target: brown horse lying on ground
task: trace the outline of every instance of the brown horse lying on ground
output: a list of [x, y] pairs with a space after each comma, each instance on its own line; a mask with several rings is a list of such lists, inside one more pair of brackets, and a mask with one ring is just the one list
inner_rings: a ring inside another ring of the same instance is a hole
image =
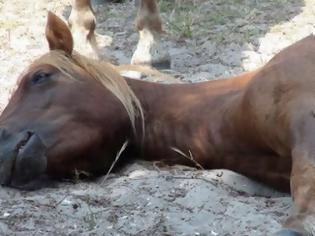
[[195, 161], [206, 168], [224, 168], [236, 171], [282, 190], [291, 190], [294, 203], [294, 210], [285, 224], [285, 228], [276, 235], [314, 235], [315, 231], [315, 64], [315, 36], [310, 36], [283, 50], [261, 69], [229, 79], [193, 84], [178, 84], [168, 85], [121, 78], [111, 65], [90, 60], [73, 52], [73, 42], [71, 34], [65, 23], [50, 12], [48, 19], [46, 36], [51, 50], [31, 64], [20, 77], [18, 87], [0, 118], [0, 184], [21, 188], [45, 175], [53, 177], [66, 177], [79, 170], [98, 175], [106, 173], [114, 161], [116, 154], [128, 139], [128, 145], [122, 162], [132, 155], [137, 155], [148, 160], [165, 160], [170, 163], [193, 164], [178, 152], [191, 153]]
[[[170, 57], [167, 51], [161, 46], [160, 41], [161, 36], [164, 32], [162, 27], [157, 0], [136, 0], [136, 5], [139, 5], [138, 12], [135, 24], [139, 34], [139, 39], [137, 47], [131, 59], [131, 64], [149, 65], [158, 68], [170, 68]], [[98, 45], [95, 33], [96, 23], [95, 13], [94, 12], [91, 5], [91, 0], [72, 0], [72, 9], [68, 21], [75, 43], [78, 47], [79, 52], [81, 52], [85, 54], [96, 58], [100, 58]], [[83, 48], [90, 46], [92, 53]]]

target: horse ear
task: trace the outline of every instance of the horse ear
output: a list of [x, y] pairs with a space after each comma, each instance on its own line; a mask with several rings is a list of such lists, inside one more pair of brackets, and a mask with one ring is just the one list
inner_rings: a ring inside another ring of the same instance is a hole
[[71, 32], [66, 23], [53, 13], [49, 11], [48, 14], [46, 28], [45, 32], [47, 41], [48, 41], [49, 46], [50, 50], [62, 50], [71, 55], [73, 48], [73, 40]]

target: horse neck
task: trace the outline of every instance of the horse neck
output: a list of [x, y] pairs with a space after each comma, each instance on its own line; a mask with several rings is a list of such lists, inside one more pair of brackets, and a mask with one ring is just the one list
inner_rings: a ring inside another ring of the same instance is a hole
[[[197, 162], [207, 166], [209, 163], [208, 157], [212, 154], [223, 152], [234, 147], [236, 142], [240, 141], [237, 136], [237, 133], [243, 133], [244, 115], [241, 111], [241, 107], [244, 89], [249, 81], [256, 72], [252, 72], [236, 77], [228, 79], [194, 84], [179, 84], [167, 85], [127, 79], [128, 83], [139, 99], [143, 107], [145, 118], [145, 136], [143, 146], [143, 150], [145, 158], [150, 160], [155, 159], [167, 158], [169, 163], [180, 163], [187, 164], [184, 158], [178, 155], [180, 151], [186, 154], [191, 153]], [[138, 147], [142, 146], [140, 142], [135, 142]], [[245, 139], [242, 143], [246, 143]]]

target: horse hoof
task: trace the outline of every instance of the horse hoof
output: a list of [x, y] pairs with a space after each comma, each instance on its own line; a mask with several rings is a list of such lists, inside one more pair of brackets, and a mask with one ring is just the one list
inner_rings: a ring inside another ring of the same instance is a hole
[[305, 235], [299, 232], [292, 229], [285, 228], [279, 231], [272, 235], [275, 236], [305, 236]]
[[153, 61], [152, 63], [152, 67], [156, 68], [157, 70], [170, 69], [171, 67], [171, 63], [170, 59], [167, 58], [167, 59], [157, 61]]
[[170, 69], [171, 65], [171, 58], [169, 52], [166, 50], [165, 46], [160, 43], [153, 43], [150, 47], [150, 48], [144, 46], [147, 39], [145, 38], [140, 38], [137, 48], [133, 55], [131, 59], [131, 64], [138, 65], [145, 65], [150, 66], [157, 69]]
[[157, 58], [153, 60], [143, 60], [133, 57], [131, 61], [131, 64], [138, 65], [146, 65], [154, 68], [158, 70], [169, 69], [171, 68], [171, 60], [169, 56], [166, 56], [162, 58]]

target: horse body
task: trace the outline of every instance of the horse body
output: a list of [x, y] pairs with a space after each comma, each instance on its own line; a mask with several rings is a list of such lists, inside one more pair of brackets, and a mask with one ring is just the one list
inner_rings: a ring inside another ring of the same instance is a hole
[[[314, 129], [315, 53], [315, 37], [311, 36], [285, 49], [259, 70], [229, 79], [193, 84], [180, 84], [166, 85], [122, 78], [110, 65], [87, 59], [73, 52], [71, 33], [62, 20], [50, 13], [46, 33], [51, 51], [34, 62], [21, 76], [18, 88], [15, 92], [0, 118], [0, 184], [20, 187], [46, 174], [55, 177], [69, 176], [78, 169], [98, 175], [107, 172], [124, 142], [129, 139], [129, 150], [136, 150], [147, 160], [159, 160], [164, 159], [171, 163], [193, 164], [198, 163], [206, 168], [227, 168], [244, 174], [281, 189], [288, 190], [290, 185], [295, 207], [285, 226], [295, 229], [295, 235], [305, 235], [314, 233], [315, 198]], [[292, 235], [293, 230], [286, 230], [277, 235]]]
[[[249, 82], [258, 72], [252, 72], [229, 79], [192, 84], [180, 84], [168, 85], [130, 80], [126, 80], [142, 104], [145, 115], [145, 136], [144, 143], [138, 142], [138, 146], [142, 151], [143, 159], [156, 160], [164, 159], [168, 164], [179, 164], [194, 165], [194, 161], [206, 168], [223, 168], [233, 170], [259, 180], [282, 190], [289, 191], [290, 161], [290, 154], [286, 150], [284, 158], [280, 158], [278, 154], [258, 135], [256, 130], [251, 127], [251, 118], [243, 107], [245, 99], [244, 89], [248, 86]], [[194, 160], [189, 160], [189, 156]]]

